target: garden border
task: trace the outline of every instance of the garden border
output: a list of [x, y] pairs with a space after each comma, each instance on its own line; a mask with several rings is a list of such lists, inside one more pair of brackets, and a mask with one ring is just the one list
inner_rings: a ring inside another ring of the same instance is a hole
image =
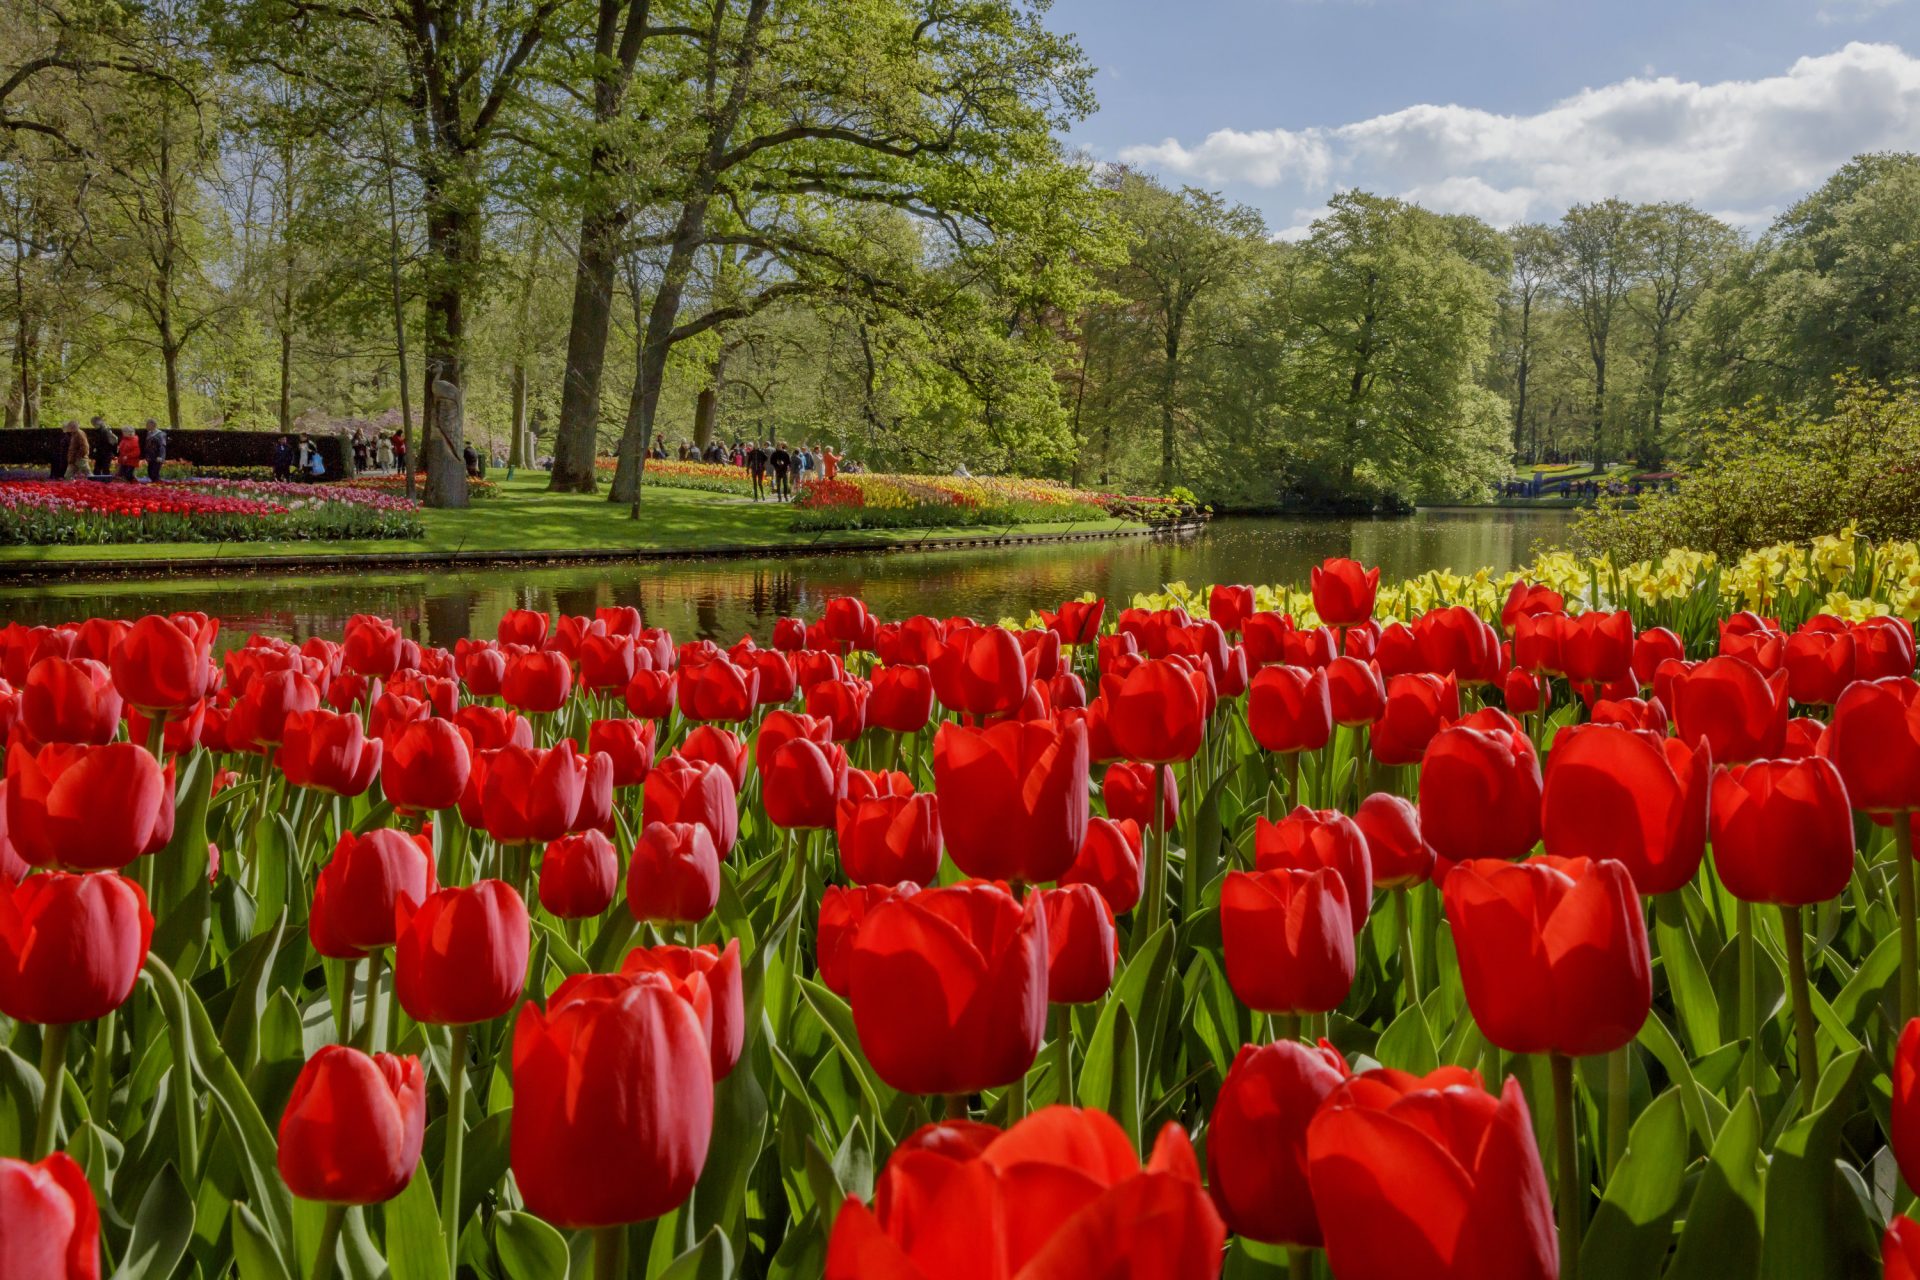
[[924, 539], [823, 538], [807, 543], [732, 544], [708, 548], [656, 548], [642, 547], [512, 550], [355, 552], [344, 556], [315, 553], [262, 554], [242, 552], [223, 554], [217, 548], [249, 546], [245, 543], [217, 543], [213, 554], [183, 557], [46, 560], [0, 560], [0, 583], [12, 584], [67, 580], [99, 580], [231, 572], [250, 574], [290, 568], [306, 572], [351, 572], [367, 566], [389, 569], [477, 566], [545, 565], [604, 562], [643, 562], [719, 559], [771, 559], [853, 553], [896, 553], [1078, 542], [1187, 533], [1206, 528], [1206, 519], [1159, 525], [1120, 522], [1116, 528], [933, 537], [934, 529]]

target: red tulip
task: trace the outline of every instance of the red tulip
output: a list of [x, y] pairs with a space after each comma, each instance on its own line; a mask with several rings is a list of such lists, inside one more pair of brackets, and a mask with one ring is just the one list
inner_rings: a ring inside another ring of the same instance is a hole
[[655, 751], [656, 725], [654, 721], [635, 719], [595, 720], [590, 723], [586, 742], [589, 755], [606, 755], [612, 762], [614, 788], [623, 788], [642, 784], [652, 766]]
[[620, 884], [620, 867], [610, 839], [597, 829], [563, 836], [548, 843], [541, 861], [538, 888], [540, 904], [551, 914], [562, 919], [586, 919], [598, 916], [608, 908]]
[[1788, 676], [1788, 693], [1794, 701], [1802, 704], [1832, 706], [1854, 677], [1855, 643], [1852, 633], [1803, 629], [1787, 639], [1784, 663]]
[[831, 649], [813, 648], [799, 651], [788, 656], [789, 667], [795, 678], [798, 688], [803, 691], [817, 683], [846, 678], [846, 669], [840, 653]]
[[1413, 630], [1421, 659], [1427, 670], [1440, 674], [1452, 673], [1461, 684], [1486, 683], [1499, 680], [1503, 673], [1499, 640], [1492, 627], [1466, 606], [1451, 606], [1430, 611], [1414, 621]]
[[475, 755], [467, 793], [461, 799], [461, 814], [470, 826], [486, 829], [495, 839], [507, 843], [545, 843], [568, 833], [600, 826], [598, 815], [610, 808], [613, 762], [606, 756], [581, 757], [569, 738], [548, 749], [510, 747]]
[[722, 769], [732, 781], [737, 791], [745, 786], [749, 765], [749, 751], [746, 743], [730, 731], [708, 723], [694, 726], [676, 749], [681, 758], [710, 763]]
[[632, 716], [646, 719], [658, 719], [668, 716], [675, 707], [678, 678], [676, 672], [660, 670], [645, 669], [637, 671], [625, 690], [624, 702]]
[[829, 599], [824, 607], [821, 622], [823, 630], [828, 638], [856, 649], [870, 647], [878, 621], [859, 598], [842, 596]]
[[572, 688], [572, 672], [566, 658], [557, 651], [536, 651], [513, 654], [507, 661], [501, 687], [501, 695], [508, 704], [524, 712], [545, 713], [556, 711], [565, 704]]
[[1337, 657], [1326, 667], [1332, 715], [1335, 723], [1348, 726], [1370, 725], [1383, 714], [1387, 696], [1386, 687], [1377, 664], [1346, 656]]
[[651, 659], [634, 636], [591, 633], [581, 638], [575, 657], [578, 667], [579, 683], [583, 688], [598, 692], [619, 690], [623, 692], [643, 663], [650, 663]]
[[1379, 664], [1384, 676], [1390, 680], [1393, 676], [1421, 672], [1424, 668], [1424, 659], [1421, 653], [1419, 638], [1412, 628], [1398, 622], [1383, 627], [1373, 648], [1372, 659]]
[[1517, 668], [1538, 674], [1565, 674], [1565, 643], [1571, 620], [1562, 613], [1546, 613], [1535, 615], [1522, 615], [1513, 629], [1512, 660]]
[[1855, 678], [1864, 680], [1913, 675], [1916, 663], [1914, 634], [1910, 623], [1903, 618], [1888, 616], [1870, 616], [1853, 625], [1852, 632], [1855, 642]]
[[[433, 708], [424, 700], [408, 696], [390, 689], [377, 694], [368, 711], [368, 732], [375, 738], [385, 743], [395, 740], [409, 726], [433, 718]], [[250, 742], [241, 749], [252, 749]]]
[[436, 888], [432, 848], [427, 837], [386, 828], [377, 828], [360, 834], [344, 832], [316, 880], [310, 920], [310, 940], [318, 953], [331, 958], [356, 959], [367, 952], [393, 945], [396, 939], [396, 905], [402, 897], [416, 902], [425, 900]]
[[386, 796], [398, 808], [416, 811], [431, 811], [453, 807], [465, 792], [473, 766], [468, 738], [459, 728], [447, 721], [437, 719], [411, 723], [385, 743], [381, 774], [382, 786]]
[[[750, 717], [756, 704], [758, 672], [743, 669], [723, 657], [684, 668], [679, 672], [678, 703], [681, 712], [691, 720], [733, 722], [744, 721]], [[630, 685], [628, 692], [629, 705], [633, 703], [633, 689]], [[645, 714], [636, 707], [635, 714]], [[637, 673], [634, 684], [640, 683]]]
[[1269, 611], [1259, 611], [1248, 616], [1242, 623], [1242, 639], [1250, 663], [1257, 667], [1285, 662], [1285, 637], [1295, 629], [1290, 615]]
[[850, 1003], [861, 1046], [880, 1078], [897, 1090], [925, 1094], [970, 1093], [1007, 1084], [1023, 1076], [1036, 1057], [1046, 1022], [1048, 941], [1045, 916], [1037, 896], [1023, 906], [996, 884], [971, 883], [894, 896], [872, 908], [860, 928], [849, 964]]
[[1553, 1280], [1559, 1273], [1552, 1204], [1523, 1092], [1510, 1077], [1497, 1101], [1485, 1092], [1476, 1073], [1445, 1066], [1424, 1079], [1384, 1069], [1367, 1072], [1335, 1089], [1307, 1128], [1308, 1176], [1332, 1271], [1344, 1280], [1401, 1280], [1412, 1275], [1437, 1280]]
[[1335, 871], [1344, 882], [1354, 933], [1358, 934], [1370, 914], [1373, 885], [1371, 864], [1366, 836], [1352, 818], [1336, 810], [1312, 810], [1300, 805], [1277, 823], [1256, 816], [1255, 865], [1258, 871], [1285, 869], [1312, 871], [1324, 867]]
[[869, 689], [865, 681], [851, 678], [818, 682], [806, 690], [805, 703], [808, 715], [827, 720], [831, 727], [831, 736], [835, 741], [846, 742], [857, 738], [866, 727]]
[[1378, 568], [1368, 569], [1352, 559], [1333, 557], [1310, 571], [1309, 584], [1315, 610], [1323, 623], [1336, 626], [1366, 623], [1373, 613], [1380, 572]]
[[838, 802], [836, 826], [842, 869], [854, 883], [930, 883], [938, 873], [942, 846], [937, 798], [931, 795], [887, 795], [867, 799], [843, 798]]
[[1400, 888], [1424, 882], [1432, 877], [1435, 866], [1435, 852], [1422, 836], [1418, 811], [1412, 802], [1390, 793], [1372, 793], [1362, 801], [1352, 819], [1365, 837], [1375, 888]]
[[1802, 716], [1789, 719], [1780, 755], [1782, 759], [1802, 759], [1819, 754], [1827, 726], [1821, 721], [1812, 717]]
[[1786, 638], [1773, 619], [1761, 618], [1750, 612], [1743, 611], [1719, 623], [1719, 655], [1744, 660], [1765, 675], [1772, 675], [1784, 669]]
[[1085, 600], [1062, 601], [1056, 614], [1050, 617], [1042, 613], [1050, 629], [1060, 636], [1061, 644], [1078, 646], [1094, 643], [1098, 640], [1107, 601], [1103, 598], [1089, 601]]
[[1837, 700], [1821, 746], [1821, 754], [1833, 762], [1845, 784], [1853, 808], [1876, 813], [1920, 810], [1920, 684], [1908, 676], [1853, 682]]
[[1307, 1131], [1325, 1098], [1350, 1076], [1345, 1059], [1323, 1041], [1317, 1049], [1289, 1039], [1273, 1043], [1241, 1046], [1220, 1089], [1207, 1128], [1207, 1179], [1214, 1200], [1232, 1232], [1265, 1243], [1318, 1247], [1323, 1239], [1309, 1190], [1307, 1163]]
[[977, 730], [943, 722], [935, 736], [933, 758], [935, 785], [949, 855], [964, 873], [981, 878], [1037, 883], [1054, 881], [1072, 865], [1083, 841], [1089, 812], [1087, 732], [1084, 725], [1037, 722], [1008, 722]]
[[496, 635], [499, 643], [523, 646], [530, 649], [544, 648], [550, 625], [550, 617], [543, 611], [514, 609], [506, 611], [498, 624]]
[[1896, 1214], [1889, 1224], [1882, 1240], [1883, 1280], [1920, 1280], [1920, 1224], [1903, 1214]]
[[319, 688], [310, 678], [291, 670], [273, 670], [255, 675], [245, 683], [245, 692], [234, 702], [227, 732], [229, 742], [249, 749], [277, 745], [284, 740], [286, 719], [295, 713], [314, 710], [320, 703]]
[[1665, 707], [1657, 697], [1649, 700], [1634, 697], [1621, 699], [1596, 699], [1589, 711], [1591, 723], [1616, 725], [1624, 728], [1648, 731], [1659, 737], [1667, 736], [1669, 725]]
[[1565, 610], [1565, 599], [1560, 593], [1541, 585], [1528, 583], [1517, 579], [1510, 588], [1500, 614], [1501, 627], [1510, 636], [1514, 634], [1521, 619], [1525, 617], [1562, 614]]
[[1529, 853], [1540, 838], [1541, 772], [1531, 741], [1508, 721], [1505, 726], [1489, 718], [1484, 729], [1465, 722], [1441, 731], [1432, 740], [1421, 762], [1418, 806], [1422, 832], [1439, 857], [1452, 862], [1481, 857], [1516, 859]]
[[1503, 698], [1506, 710], [1515, 716], [1524, 716], [1538, 711], [1544, 702], [1544, 682], [1537, 676], [1523, 669], [1515, 668], [1507, 673], [1503, 685]]
[[1256, 611], [1254, 587], [1244, 585], [1214, 585], [1209, 592], [1208, 612], [1210, 619], [1229, 632], [1240, 632], [1246, 618]]
[[394, 994], [413, 1020], [440, 1025], [464, 1025], [493, 1020], [507, 1013], [521, 1000], [530, 948], [530, 924], [527, 909], [517, 890], [502, 880], [486, 879], [469, 886], [440, 889], [419, 900], [403, 890], [395, 898]]
[[[1102, 794], [1108, 817], [1117, 820], [1129, 820], [1146, 829], [1171, 829], [1178, 821], [1180, 798], [1177, 779], [1170, 766], [1139, 764], [1122, 761], [1109, 765], [1103, 777]], [[1162, 802], [1157, 828], [1154, 813], [1155, 771], [1159, 774]]]
[[0, 1012], [15, 1020], [43, 1024], [61, 1024], [95, 1020], [119, 1007], [131, 992], [147, 956], [154, 924], [144, 894], [136, 882], [118, 875], [39, 872], [16, 883], [0, 875]]
[[82, 1168], [63, 1152], [55, 1152], [36, 1164], [0, 1156], [0, 1267], [11, 1280], [100, 1280], [99, 1217], [95, 1197]]
[[1109, 698], [1108, 721], [1116, 744], [1128, 759], [1144, 762], [1169, 762], [1191, 759], [1204, 739], [1206, 709], [1201, 691], [1195, 689], [1193, 673], [1182, 664], [1164, 657], [1145, 661], [1127, 675]]
[[851, 959], [860, 927], [874, 908], [896, 896], [910, 895], [920, 890], [920, 884], [908, 881], [892, 886], [875, 884], [851, 887], [827, 886], [822, 891], [816, 937], [817, 974], [821, 983], [843, 998], [849, 996]]
[[1081, 850], [1074, 863], [1059, 879], [1062, 886], [1080, 883], [1090, 884], [1102, 895], [1115, 915], [1131, 911], [1138, 903], [1144, 891], [1144, 868], [1140, 827], [1135, 820], [1092, 817], [1089, 821]]
[[1507, 1052], [1583, 1056], [1608, 1052], [1629, 1043], [1639, 1032], [1651, 1005], [1650, 953], [1641, 906], [1624, 863], [1548, 856], [1514, 864], [1490, 858], [1461, 861], [1448, 875], [1442, 890], [1469, 1009], [1485, 1037]]
[[[1892, 1063], [1891, 1078], [1892, 1097], [1891, 1106], [1890, 1144], [1902, 1177], [1909, 1187], [1920, 1184], [1920, 1017], [1908, 1022], [1899, 1035]], [[1920, 1249], [1916, 1249], [1913, 1256], [1920, 1260]]]
[[35, 742], [104, 745], [115, 738], [122, 716], [123, 702], [105, 665], [88, 659], [69, 660], [55, 657], [37, 663], [29, 672], [20, 695], [20, 723]]
[[651, 973], [666, 976], [680, 995], [692, 1004], [708, 1031], [711, 1077], [717, 1082], [727, 1077], [736, 1066], [745, 1042], [745, 1006], [738, 940], [730, 940], [723, 950], [715, 946], [691, 947], [664, 945], [631, 950], [622, 964], [621, 973], [630, 977]]
[[175, 822], [174, 771], [171, 765], [164, 768], [141, 746], [123, 742], [99, 746], [52, 743], [31, 752], [17, 742], [7, 750], [6, 827], [18, 854], [32, 865], [90, 871], [121, 869], [141, 855], [161, 851], [172, 838]]
[[1613, 612], [1591, 611], [1568, 619], [1562, 633], [1561, 649], [1562, 671], [1572, 680], [1606, 684], [1631, 674], [1634, 645], [1634, 630], [1631, 617], [1625, 609]]
[[943, 706], [978, 717], [1005, 714], [1018, 707], [1027, 690], [1028, 676], [1019, 643], [1011, 632], [999, 627], [965, 627], [949, 633], [929, 663], [934, 689]]
[[110, 663], [113, 681], [127, 705], [151, 712], [183, 710], [212, 693], [217, 671], [211, 664], [211, 652], [220, 624], [202, 615], [181, 614], [172, 616], [152, 615], [137, 620], [114, 652]]
[[706, 762], [689, 760], [671, 753], [651, 770], [644, 784], [642, 810], [643, 824], [693, 822], [705, 826], [718, 856], [724, 858], [731, 851], [738, 832], [738, 810], [735, 790], [726, 772]]
[[755, 768], [763, 773], [777, 750], [787, 742], [797, 738], [803, 738], [823, 746], [831, 742], [832, 727], [826, 720], [782, 709], [767, 712], [756, 737], [753, 752]]
[[1255, 741], [1266, 751], [1289, 752], [1324, 748], [1331, 734], [1332, 718], [1330, 690], [1326, 671], [1287, 666], [1264, 666], [1251, 680], [1248, 691], [1247, 722]]
[[1370, 743], [1375, 759], [1386, 765], [1418, 764], [1435, 736], [1459, 718], [1458, 684], [1454, 677], [1421, 673], [1396, 675], [1387, 680], [1387, 694], [1382, 715], [1371, 731]]
[[844, 751], [835, 743], [824, 746], [802, 737], [782, 744], [772, 755], [763, 772], [763, 801], [768, 819], [779, 826], [797, 829], [815, 829], [835, 826], [838, 804], [846, 785], [846, 760]]
[[926, 1126], [896, 1147], [878, 1181], [872, 1209], [852, 1197], [841, 1207], [830, 1239], [824, 1280], [960, 1280], [981, 1277], [1053, 1280], [1125, 1277], [1206, 1280], [1221, 1274], [1226, 1229], [1200, 1186], [1198, 1168], [1185, 1133], [1167, 1124], [1143, 1171], [1118, 1123], [1104, 1113], [1053, 1106], [1034, 1113], [1003, 1134], [991, 1126], [963, 1121]]
[[1563, 729], [1554, 740], [1545, 776], [1541, 821], [1546, 852], [1561, 858], [1613, 858], [1625, 864], [1640, 895], [1655, 895], [1675, 891], [1694, 878], [1704, 852], [1712, 764], [1707, 748], [1691, 749], [1678, 740], [1618, 727], [1590, 724]]
[[1672, 715], [1678, 736], [1688, 741], [1705, 738], [1715, 761], [1730, 765], [1778, 755], [1784, 736], [1787, 713], [1787, 676], [1784, 670], [1768, 677], [1740, 658], [1719, 656], [1673, 674], [1671, 698], [1661, 696]]
[[674, 923], [697, 923], [709, 917], [717, 903], [720, 884], [719, 856], [708, 827], [695, 823], [648, 821], [630, 859], [626, 901], [635, 920]]
[[1669, 660], [1685, 661], [1685, 646], [1676, 634], [1665, 628], [1656, 627], [1642, 631], [1635, 637], [1631, 667], [1636, 680], [1642, 688], [1652, 687], [1654, 675], [1662, 663]]
[[1039, 896], [1046, 916], [1049, 953], [1047, 982], [1048, 1000], [1055, 1004], [1089, 1004], [1103, 999], [1111, 988], [1117, 957], [1117, 936], [1112, 908], [1092, 885], [1081, 884], [1040, 891]]
[[1292, 1014], [1326, 1012], [1340, 1005], [1350, 989], [1356, 967], [1352, 918], [1345, 883], [1335, 870], [1324, 868], [1313, 870], [1282, 869], [1252, 873], [1229, 871], [1221, 892], [1220, 920], [1227, 977], [1240, 1002], [1259, 1012]]
[[777, 651], [794, 651], [806, 647], [806, 626], [803, 620], [795, 617], [782, 617], [776, 619], [771, 642]]
[[686, 1201], [704, 1166], [711, 1136], [713, 1105], [710, 1043], [695, 1011], [663, 974], [647, 974], [634, 978], [590, 975], [561, 984], [544, 1012], [529, 1003], [516, 1020], [513, 1050], [514, 1099], [509, 1160], [527, 1209], [562, 1228], [611, 1226], [659, 1217]]
[[906, 798], [915, 795], [913, 783], [906, 773], [897, 771], [867, 770], [848, 768], [844, 800], [863, 801], [889, 797]]
[[379, 770], [383, 743], [366, 737], [361, 720], [354, 715], [317, 709], [288, 716], [284, 740], [276, 753], [276, 763], [291, 785], [312, 788], [343, 796], [357, 796], [365, 792]]
[[934, 691], [931, 672], [927, 667], [912, 665], [889, 665], [874, 672], [866, 708], [866, 719], [872, 727], [899, 733], [915, 733], [924, 728], [931, 715]]
[[1830, 900], [1846, 890], [1854, 867], [1854, 839], [1848, 795], [1837, 770], [1825, 759], [1812, 758], [1790, 761], [1762, 761], [1719, 771], [1712, 786], [1712, 831], [1715, 866], [1728, 891], [1741, 900], [1798, 906]]
[[322, 1046], [301, 1070], [280, 1121], [277, 1160], [282, 1179], [297, 1197], [337, 1204], [372, 1204], [392, 1199], [406, 1187], [420, 1161], [426, 1114], [425, 1075], [418, 1057], [384, 1054], [370, 1055], [337, 1044]]

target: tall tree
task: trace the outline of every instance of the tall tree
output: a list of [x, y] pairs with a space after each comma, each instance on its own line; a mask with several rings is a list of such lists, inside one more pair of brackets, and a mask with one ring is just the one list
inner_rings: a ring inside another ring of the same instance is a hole
[[1559, 286], [1573, 308], [1585, 340], [1592, 378], [1590, 409], [1593, 461], [1596, 469], [1605, 463], [1606, 447], [1608, 376], [1615, 318], [1640, 271], [1643, 256], [1638, 219], [1634, 207], [1621, 199], [1611, 199], [1577, 205], [1567, 211], [1556, 228], [1560, 251]]
[[1558, 271], [1558, 247], [1551, 228], [1541, 224], [1519, 224], [1508, 231], [1513, 264], [1503, 298], [1503, 313], [1507, 321], [1513, 409], [1513, 447], [1516, 454], [1525, 452], [1530, 459], [1537, 459], [1539, 446], [1537, 426], [1529, 417], [1529, 393], [1536, 357], [1537, 330], [1535, 313], [1550, 289]]
[[1739, 244], [1738, 234], [1725, 224], [1685, 203], [1663, 203], [1643, 206], [1637, 218], [1643, 286], [1629, 295], [1629, 306], [1640, 321], [1648, 347], [1647, 366], [1648, 413], [1644, 432], [1636, 447], [1643, 465], [1658, 466], [1666, 443], [1665, 417], [1685, 326], [1694, 309]]

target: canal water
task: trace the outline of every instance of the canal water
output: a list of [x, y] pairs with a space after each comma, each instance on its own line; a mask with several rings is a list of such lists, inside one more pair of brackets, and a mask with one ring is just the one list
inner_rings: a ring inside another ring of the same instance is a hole
[[649, 625], [666, 627], [679, 639], [703, 637], [729, 642], [747, 633], [765, 643], [780, 615], [817, 616], [827, 598], [858, 594], [882, 617], [965, 614], [987, 620], [1025, 614], [1091, 590], [1120, 605], [1167, 582], [1305, 583], [1309, 568], [1329, 556], [1351, 556], [1396, 579], [1432, 569], [1508, 569], [1566, 541], [1572, 512], [1561, 510], [1474, 509], [1424, 512], [1398, 521], [1230, 517], [1190, 534], [993, 549], [820, 555], [766, 560], [725, 559], [278, 577], [260, 574], [21, 586], [0, 589], [0, 619], [32, 623], [196, 609], [223, 619], [223, 640], [257, 632], [299, 640], [315, 633], [336, 638], [349, 614], [374, 613], [390, 617], [421, 642], [447, 645], [465, 636], [492, 636], [501, 613], [517, 607], [584, 614], [604, 605], [636, 605]]

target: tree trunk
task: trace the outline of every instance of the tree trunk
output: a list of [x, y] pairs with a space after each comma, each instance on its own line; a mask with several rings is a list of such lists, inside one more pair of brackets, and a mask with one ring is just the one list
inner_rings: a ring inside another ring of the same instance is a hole
[[169, 430], [172, 434], [181, 431], [181, 410], [179, 376], [180, 345], [173, 340], [170, 326], [162, 330], [161, 353], [164, 369]]
[[724, 380], [726, 354], [724, 350], [708, 365], [706, 385], [699, 392], [696, 399], [694, 421], [694, 443], [703, 450], [714, 438], [717, 425], [718, 397]]
[[463, 454], [463, 424], [460, 415], [441, 415], [436, 402], [435, 384], [442, 381], [463, 392], [464, 302], [463, 275], [477, 246], [477, 214], [450, 202], [440, 184], [430, 180], [428, 184], [428, 240], [429, 276], [425, 293], [426, 361], [421, 451], [426, 473], [425, 503], [432, 508], [465, 508], [469, 499]]
[[1175, 467], [1175, 399], [1177, 393], [1179, 349], [1181, 336], [1179, 322], [1170, 317], [1165, 346], [1165, 361], [1161, 401], [1161, 440], [1160, 487], [1163, 493], [1169, 491], [1174, 483]]
[[630, 399], [628, 418], [622, 432], [615, 477], [608, 500], [630, 504], [634, 518], [638, 516], [646, 447], [650, 446], [661, 387], [673, 339], [672, 332], [702, 237], [709, 199], [701, 197], [684, 204], [676, 229], [672, 249], [638, 342], [635, 383]]
[[558, 427], [555, 432], [551, 491], [593, 493], [598, 487], [594, 464], [597, 451], [602, 377], [609, 332], [616, 253], [617, 220], [608, 212], [591, 208], [583, 215]]
[[282, 433], [290, 432], [292, 428], [291, 399], [291, 332], [282, 326], [280, 338], [278, 422]]
[[512, 435], [508, 455], [509, 469], [528, 465], [525, 447], [527, 431], [527, 372], [524, 361], [517, 361], [513, 369], [512, 380]]

